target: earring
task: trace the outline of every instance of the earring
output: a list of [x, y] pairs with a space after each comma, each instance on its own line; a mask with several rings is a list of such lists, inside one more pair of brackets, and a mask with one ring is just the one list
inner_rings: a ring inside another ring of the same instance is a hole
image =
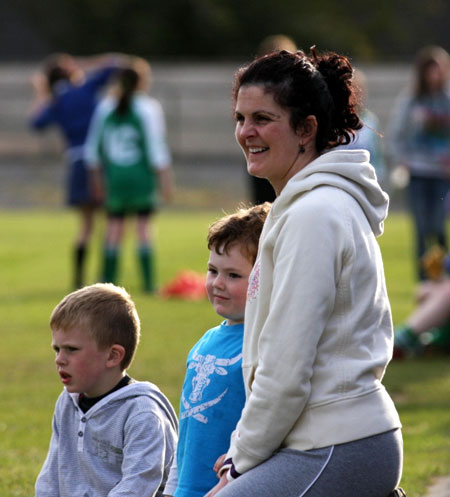
[[305, 153], [305, 148], [303, 144], [299, 145], [299, 153]]

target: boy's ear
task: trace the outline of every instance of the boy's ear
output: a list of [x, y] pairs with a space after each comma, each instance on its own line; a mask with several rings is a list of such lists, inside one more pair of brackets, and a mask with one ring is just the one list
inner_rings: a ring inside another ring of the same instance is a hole
[[122, 345], [116, 344], [115, 344], [111, 346], [109, 354], [107, 361], [107, 366], [110, 367], [114, 367], [120, 364], [122, 361], [125, 355], [125, 349]]

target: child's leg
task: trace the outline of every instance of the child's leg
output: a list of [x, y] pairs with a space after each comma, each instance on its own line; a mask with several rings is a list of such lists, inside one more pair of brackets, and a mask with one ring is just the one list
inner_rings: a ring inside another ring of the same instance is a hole
[[103, 282], [117, 283], [118, 264], [120, 248], [120, 244], [122, 239], [125, 225], [123, 216], [112, 216], [110, 215], [108, 219], [105, 246], [104, 251]]
[[439, 282], [429, 282], [422, 284], [418, 296], [418, 306], [406, 322], [395, 329], [394, 336], [394, 357], [401, 357], [411, 355], [416, 355], [424, 352], [424, 346], [434, 346], [448, 348], [450, 340], [448, 331], [448, 327], [450, 320], [450, 280], [447, 279]]
[[150, 214], [146, 213], [139, 213], [137, 219], [138, 256], [141, 271], [143, 288], [144, 292], [154, 292], [156, 288], [155, 282], [154, 265], [153, 234]]
[[433, 327], [438, 327], [446, 324], [450, 317], [450, 280], [445, 280], [435, 284], [430, 289], [425, 299], [423, 299], [417, 308], [409, 318], [408, 323], [415, 333], [419, 334], [428, 330]]
[[82, 288], [84, 284], [84, 271], [87, 249], [86, 245], [76, 244], [74, 248], [73, 257], [74, 270], [73, 283], [73, 287], [76, 289]]
[[87, 247], [90, 240], [94, 224], [94, 218], [95, 210], [93, 206], [85, 205], [79, 207], [80, 221], [80, 230], [75, 244], [74, 253], [74, 288], [81, 288], [84, 284], [84, 271], [87, 252]]

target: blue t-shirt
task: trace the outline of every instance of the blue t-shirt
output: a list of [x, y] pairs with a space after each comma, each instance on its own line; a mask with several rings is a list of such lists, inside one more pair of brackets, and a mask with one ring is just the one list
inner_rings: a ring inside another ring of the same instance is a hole
[[190, 352], [187, 359], [187, 369], [181, 397], [179, 421], [180, 425], [177, 453], [178, 477], [178, 485], [175, 497], [203, 497], [218, 481], [213, 467], [218, 457], [227, 452], [232, 432], [235, 428], [245, 403], [245, 392], [242, 373], [242, 360], [243, 324], [227, 326], [224, 321], [221, 325], [210, 330], [200, 339]]

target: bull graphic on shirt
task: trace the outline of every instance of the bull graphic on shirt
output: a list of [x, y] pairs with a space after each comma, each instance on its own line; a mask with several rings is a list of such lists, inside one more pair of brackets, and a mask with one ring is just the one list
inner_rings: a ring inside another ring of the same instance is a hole
[[[189, 369], [195, 369], [196, 374], [192, 380], [192, 386], [193, 388], [188, 400], [182, 395], [182, 401], [185, 411], [179, 416], [183, 419], [187, 417], [192, 416], [199, 421], [203, 423], [208, 423], [208, 418], [201, 413], [210, 407], [218, 403], [224, 397], [228, 390], [228, 387], [217, 397], [200, 404], [198, 404], [202, 399], [203, 393], [205, 389], [211, 382], [210, 378], [214, 373], [223, 376], [228, 374], [226, 368], [237, 363], [242, 357], [242, 353], [232, 358], [219, 358], [210, 354], [204, 356], [200, 354], [195, 350], [192, 357], [193, 361], [188, 366]], [[197, 405], [193, 406], [188, 401]]]

